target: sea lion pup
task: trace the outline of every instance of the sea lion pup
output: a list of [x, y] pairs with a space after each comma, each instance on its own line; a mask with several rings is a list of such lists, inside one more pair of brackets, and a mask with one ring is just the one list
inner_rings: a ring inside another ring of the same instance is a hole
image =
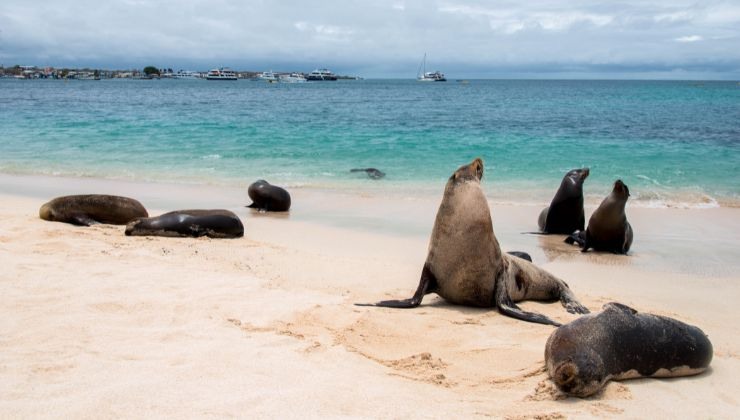
[[284, 189], [280, 187], [272, 185], [264, 180], [258, 180], [250, 185], [248, 189], [248, 194], [253, 203], [246, 207], [255, 208], [264, 211], [272, 211], [279, 212], [288, 211], [291, 205], [291, 198], [289, 193]]
[[167, 213], [154, 217], [138, 219], [129, 223], [126, 228], [125, 235], [130, 236], [154, 236], [177, 237], [196, 237], [207, 236], [211, 238], [238, 238], [244, 235], [244, 227], [237, 215], [228, 210], [216, 209], [218, 210], [180, 210]]
[[379, 179], [384, 177], [385, 173], [375, 168], [354, 168], [349, 171], [353, 173], [358, 172], [366, 172], [369, 178], [374, 179]]
[[538, 220], [539, 228], [541, 232], [549, 234], [570, 234], [576, 230], [583, 230], [585, 221], [584, 208], [583, 184], [590, 172], [588, 167], [581, 169], [573, 169], [566, 173], [557, 192], [552, 200], [550, 205], [541, 211]]
[[368, 306], [411, 308], [419, 306], [424, 296], [429, 293], [436, 293], [450, 303], [480, 307], [496, 307], [503, 314], [526, 321], [554, 325], [561, 325], [545, 316], [521, 310], [514, 302], [525, 300], [560, 300], [570, 313], [588, 313], [587, 309], [580, 304], [564, 282], [523, 259], [502, 253], [494, 233], [488, 203], [480, 185], [484, 167], [481, 159], [475, 159], [472, 163], [462, 166], [449, 178], [436, 218], [430, 241], [428, 255], [422, 271], [419, 285], [412, 298], [401, 300], [386, 300]]
[[598, 251], [606, 251], [624, 255], [629, 251], [633, 238], [633, 232], [631, 226], [627, 220], [625, 212], [625, 205], [630, 195], [628, 187], [621, 180], [617, 180], [614, 184], [613, 190], [602, 202], [592, 215], [586, 230], [573, 232], [564, 242], [572, 244], [577, 242], [581, 247], [584, 253], [592, 248]]
[[124, 225], [137, 218], [149, 216], [147, 211], [139, 201], [131, 198], [110, 195], [90, 194], [88, 195], [74, 195], [58, 197], [42, 205], [39, 211], [39, 217], [44, 220], [68, 223], [75, 225], [86, 226], [99, 223], [106, 224]]
[[603, 312], [581, 317], [555, 330], [548, 339], [545, 350], [545, 360], [548, 374], [560, 390], [572, 396], [586, 397], [600, 391], [610, 379], [618, 380], [645, 377], [674, 377], [694, 375], [706, 370], [713, 358], [713, 347], [707, 336], [698, 328], [668, 317], [639, 313], [634, 309], [618, 303], [609, 303], [603, 306]]

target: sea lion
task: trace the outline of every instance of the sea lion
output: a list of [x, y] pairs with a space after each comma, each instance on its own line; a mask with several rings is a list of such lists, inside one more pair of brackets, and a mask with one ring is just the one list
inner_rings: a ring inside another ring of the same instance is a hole
[[489, 206], [480, 184], [484, 169], [482, 160], [478, 158], [460, 168], [449, 178], [436, 218], [430, 241], [428, 255], [422, 271], [419, 285], [412, 298], [401, 300], [388, 300], [368, 305], [399, 308], [411, 308], [419, 306], [424, 296], [429, 293], [436, 293], [450, 303], [480, 307], [495, 307], [503, 314], [526, 321], [555, 325], [561, 325], [541, 314], [522, 311], [514, 302], [525, 300], [560, 300], [570, 313], [588, 313], [587, 309], [576, 300], [566, 283], [523, 259], [503, 254], [494, 234]]
[[248, 194], [253, 203], [246, 207], [255, 208], [264, 211], [272, 211], [279, 212], [288, 211], [291, 205], [291, 198], [289, 193], [284, 189], [280, 187], [272, 185], [264, 180], [258, 180], [250, 185], [248, 189]]
[[349, 171], [353, 173], [358, 172], [366, 172], [369, 178], [374, 179], [379, 179], [384, 177], [385, 173], [375, 168], [354, 168]]
[[580, 169], [573, 169], [566, 173], [559, 188], [549, 206], [542, 210], [537, 221], [541, 232], [549, 234], [570, 234], [576, 230], [583, 230], [585, 221], [584, 208], [583, 183], [590, 173], [589, 168], [584, 168]]
[[237, 215], [228, 210], [216, 209], [218, 210], [180, 210], [166, 213], [156, 217], [141, 218], [129, 223], [126, 228], [125, 235], [130, 236], [154, 236], [177, 237], [196, 237], [207, 236], [213, 238], [235, 238], [242, 237], [244, 233], [244, 227]]
[[630, 195], [628, 187], [621, 180], [617, 180], [614, 184], [613, 190], [603, 201], [590, 217], [587, 229], [574, 232], [564, 241], [570, 244], [577, 243], [582, 247], [582, 251], [585, 252], [592, 248], [598, 251], [606, 251], [624, 255], [629, 251], [633, 238], [633, 232], [630, 224], [627, 220], [625, 212], [625, 205]]
[[555, 330], [546, 343], [545, 358], [548, 374], [560, 390], [572, 396], [586, 397], [600, 391], [610, 379], [618, 380], [645, 377], [674, 377], [694, 375], [706, 370], [713, 358], [713, 346], [701, 329], [667, 317], [641, 313], [627, 306], [617, 303], [609, 303], [603, 306], [603, 312], [581, 317]]
[[45, 220], [69, 223], [74, 225], [87, 226], [98, 223], [107, 224], [123, 225], [139, 217], [147, 217], [148, 213], [140, 202], [131, 198], [109, 195], [91, 194], [89, 195], [74, 195], [58, 197], [42, 205], [39, 211], [40, 218]]

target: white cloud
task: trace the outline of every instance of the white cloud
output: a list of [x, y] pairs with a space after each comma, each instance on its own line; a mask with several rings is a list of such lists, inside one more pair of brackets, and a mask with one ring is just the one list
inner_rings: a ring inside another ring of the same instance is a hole
[[689, 36], [684, 36], [673, 39], [678, 42], [685, 43], [689, 43], [701, 41], [703, 40], [703, 37], [698, 35], [693, 35]]

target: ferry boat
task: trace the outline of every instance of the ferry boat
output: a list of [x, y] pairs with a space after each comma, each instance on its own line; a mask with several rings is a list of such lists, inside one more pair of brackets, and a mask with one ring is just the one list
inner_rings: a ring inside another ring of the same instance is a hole
[[206, 80], [237, 80], [237, 76], [235, 72], [228, 68], [223, 68], [218, 69], [213, 69], [208, 72], [206, 76]]
[[317, 69], [308, 74], [309, 75], [305, 78], [309, 81], [336, 81], [337, 77], [334, 73], [327, 69]]
[[284, 74], [279, 77], [280, 82], [285, 83], [303, 83], [307, 81], [307, 80], [302, 74], [298, 73], [293, 73], [289, 74]]
[[443, 82], [447, 80], [444, 74], [439, 71], [430, 72], [426, 72], [425, 66], [426, 64], [426, 53], [425, 53], [421, 64], [417, 73], [417, 80], [423, 82]]

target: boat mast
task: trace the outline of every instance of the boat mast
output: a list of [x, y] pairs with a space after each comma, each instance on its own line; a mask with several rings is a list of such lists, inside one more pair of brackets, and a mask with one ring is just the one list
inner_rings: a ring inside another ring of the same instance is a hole
[[423, 77], [425, 73], [425, 69], [426, 53], [424, 53], [423, 59], [421, 65], [420, 63], [419, 69], [417, 72], [417, 76], [418, 78], [422, 78]]

